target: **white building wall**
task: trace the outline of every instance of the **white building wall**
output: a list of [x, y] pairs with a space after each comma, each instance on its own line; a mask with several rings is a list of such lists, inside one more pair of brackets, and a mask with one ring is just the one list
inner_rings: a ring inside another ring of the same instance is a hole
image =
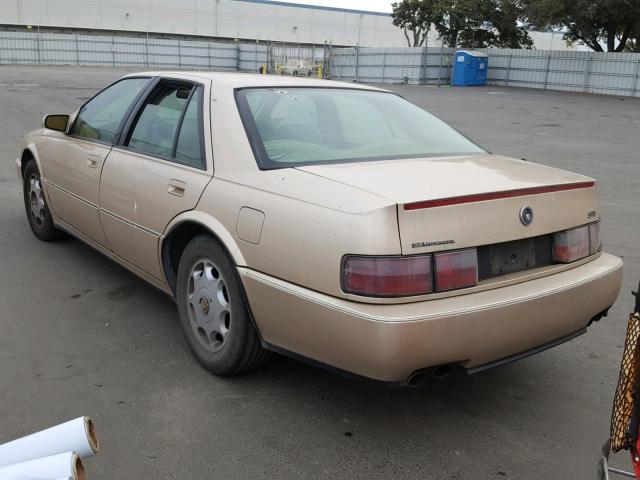
[[392, 25], [390, 15], [342, 9], [332, 9], [253, 0], [41, 0], [0, 0], [0, 24], [5, 24], [150, 32], [281, 41], [296, 43], [318, 43], [331, 42], [338, 45], [387, 46], [402, 46], [406, 44], [402, 32]]
[[[321, 44], [326, 41], [338, 45], [349, 45], [399, 47], [407, 46], [405, 37], [400, 29], [392, 25], [391, 17], [387, 14], [255, 0], [0, 0], [0, 24], [4, 24], [131, 31], [264, 40], [293, 43]], [[569, 49], [559, 34], [531, 32], [537, 49]], [[440, 46], [436, 31], [431, 30], [428, 39], [428, 46]]]

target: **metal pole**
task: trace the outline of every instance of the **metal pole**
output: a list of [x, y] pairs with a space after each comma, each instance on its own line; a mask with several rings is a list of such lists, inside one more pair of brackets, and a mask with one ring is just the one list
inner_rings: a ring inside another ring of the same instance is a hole
[[383, 53], [383, 57], [382, 72], [382, 83], [385, 83], [385, 70], [386, 64], [387, 52]]
[[36, 36], [37, 44], [37, 63], [40, 64], [41, 64], [41, 46], [40, 39], [39, 26], [37, 26], [37, 30], [36, 32], [37, 38]]
[[148, 68], [149, 66], [149, 33], [147, 30], [146, 34], [145, 43], [145, 64]]
[[359, 65], [359, 46], [356, 46], [355, 49], [355, 78], [356, 82], [359, 81], [359, 71], [358, 73]]
[[584, 92], [588, 93], [589, 84], [590, 68], [592, 59], [592, 55], [591, 54], [588, 58], [585, 70], [584, 88], [583, 89]]
[[78, 35], [75, 35], [75, 45], [76, 61], [76, 65], [80, 66], [79, 59], [79, 42]]
[[240, 71], [240, 45], [237, 41], [236, 44], [236, 71]]
[[640, 72], [640, 57], [636, 62], [636, 66], [635, 73], [633, 79], [633, 83], [631, 93], [631, 97], [635, 97], [636, 93], [638, 80], [638, 76]]
[[323, 78], [326, 78], [326, 74], [327, 54], [327, 45], [326, 40], [325, 40], [323, 48], [322, 71]]
[[213, 43], [209, 41], [207, 44], [207, 50], [208, 64], [208, 68], [210, 71], [212, 67], [211, 62], [211, 43]]
[[544, 84], [544, 88], [545, 90], [547, 89], [549, 70], [551, 58], [551, 54], [548, 54], [547, 56], [547, 60], [545, 72]]
[[438, 71], [437, 86], [440, 86], [441, 82], [442, 70], [444, 51], [444, 44], [441, 44], [441, 50], [440, 54]]
[[510, 72], [511, 63], [512, 59], [512, 54], [509, 54], [508, 59], [507, 71], [506, 78], [506, 86], [509, 86]]
[[427, 84], [427, 79], [428, 73], [427, 75], [428, 53], [428, 48], [425, 40], [425, 45], [423, 49], [422, 56], [422, 73], [421, 78], [418, 82], [422, 84]]
[[180, 70], [182, 67], [181, 48], [181, 41], [182, 40], [178, 39], [178, 66]]
[[114, 68], [116, 64], [115, 59], [115, 37], [112, 36], [112, 47], [111, 45], [112, 53], [112, 65]]

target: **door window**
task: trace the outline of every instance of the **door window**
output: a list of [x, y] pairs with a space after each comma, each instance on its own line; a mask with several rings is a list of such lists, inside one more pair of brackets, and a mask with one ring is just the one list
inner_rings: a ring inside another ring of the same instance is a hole
[[70, 133], [76, 136], [109, 144], [113, 142], [121, 124], [132, 103], [148, 82], [149, 78], [128, 78], [120, 81], [106, 88], [83, 106], [79, 112]]
[[169, 159], [199, 168], [205, 168], [202, 159], [202, 117], [201, 113], [202, 97], [202, 87], [195, 87], [189, 84], [167, 82], [159, 85], [150, 96], [146, 103], [142, 108], [127, 140], [126, 146], [133, 150], [147, 155]]

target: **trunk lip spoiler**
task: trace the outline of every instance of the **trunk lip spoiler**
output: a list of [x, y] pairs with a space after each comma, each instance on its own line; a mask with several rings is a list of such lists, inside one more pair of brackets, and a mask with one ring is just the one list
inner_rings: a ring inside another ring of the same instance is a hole
[[531, 195], [564, 191], [580, 189], [591, 188], [595, 186], [596, 181], [585, 181], [581, 182], [555, 185], [550, 185], [509, 190], [445, 198], [407, 203], [403, 205], [403, 209], [409, 211], [446, 206], [509, 198]]

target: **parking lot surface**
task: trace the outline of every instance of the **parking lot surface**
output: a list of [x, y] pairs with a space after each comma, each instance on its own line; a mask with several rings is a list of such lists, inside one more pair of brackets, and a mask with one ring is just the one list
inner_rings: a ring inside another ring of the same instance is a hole
[[631, 291], [640, 278], [640, 99], [494, 87], [460, 88], [389, 85], [391, 89], [445, 120], [493, 152], [581, 172], [599, 179], [605, 249], [625, 259], [625, 278], [621, 296], [606, 318], [574, 341], [511, 365], [472, 376], [458, 374], [416, 389], [395, 389], [360, 383], [278, 355], [262, 368], [239, 378], [216, 378], [199, 367], [183, 339], [172, 300], [75, 239], [46, 244], [35, 239], [28, 228], [14, 166], [16, 138], [38, 127], [44, 113], [69, 113], [108, 83], [131, 70], [40, 66], [0, 66], [0, 423], [0, 442], [85, 414], [93, 416], [103, 445], [99, 456], [87, 462], [88, 479], [320, 478], [411, 479], [573, 479], [594, 477], [600, 447], [608, 435], [609, 416], [628, 313], [632, 307]]

